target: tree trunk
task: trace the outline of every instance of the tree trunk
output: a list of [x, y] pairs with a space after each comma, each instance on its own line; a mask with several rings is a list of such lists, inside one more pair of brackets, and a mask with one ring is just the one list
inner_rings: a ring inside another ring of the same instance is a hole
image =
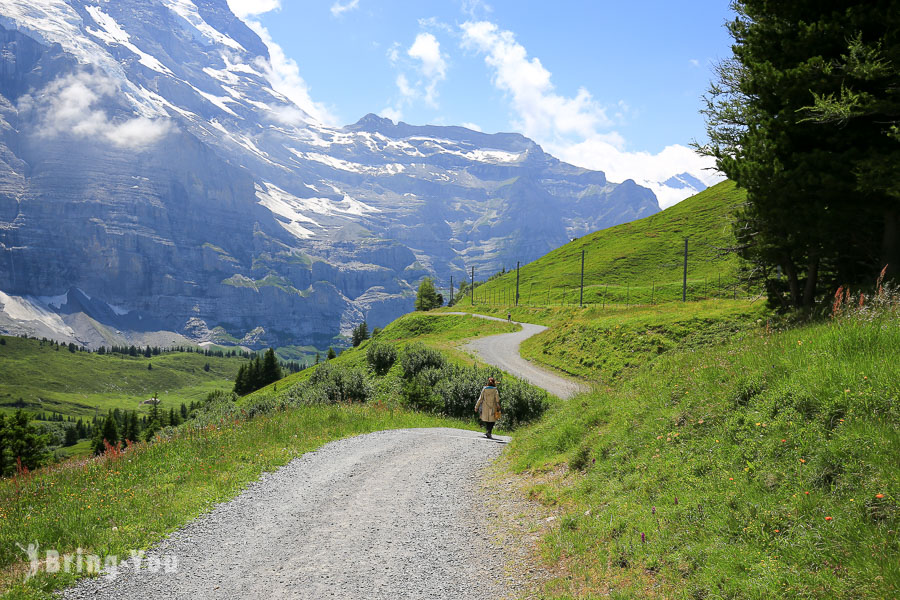
[[788, 258], [784, 258], [782, 262], [782, 267], [785, 275], [788, 281], [790, 293], [790, 301], [792, 307], [799, 308], [800, 306], [800, 288], [796, 269], [792, 260]]
[[896, 278], [900, 277], [900, 211], [896, 206], [892, 206], [885, 209], [884, 214], [884, 230], [882, 244], [882, 264], [878, 267], [882, 268], [887, 265], [887, 270], [886, 279]]
[[818, 273], [820, 260], [817, 254], [811, 254], [810, 257], [807, 270], [807, 276], [803, 296], [803, 307], [812, 307], [815, 301], [815, 296], [817, 285]]

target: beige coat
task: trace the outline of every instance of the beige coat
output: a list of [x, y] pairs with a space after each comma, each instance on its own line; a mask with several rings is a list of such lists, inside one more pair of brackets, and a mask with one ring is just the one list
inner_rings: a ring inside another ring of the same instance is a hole
[[480, 413], [481, 420], [487, 422], [495, 422], [501, 409], [499, 393], [496, 387], [488, 386], [484, 387], [476, 404], [475, 411]]

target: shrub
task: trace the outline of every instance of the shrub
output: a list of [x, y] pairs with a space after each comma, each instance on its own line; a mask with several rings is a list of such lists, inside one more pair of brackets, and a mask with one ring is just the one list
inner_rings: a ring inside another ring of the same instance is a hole
[[369, 345], [366, 351], [367, 362], [377, 375], [384, 375], [392, 367], [396, 360], [398, 353], [396, 348], [393, 344], [372, 341]]
[[363, 371], [357, 368], [340, 366], [329, 363], [325, 363], [317, 367], [308, 381], [308, 386], [318, 389], [321, 393], [305, 394], [306, 398], [315, 398], [321, 401], [323, 393], [328, 403], [354, 402], [365, 402], [372, 396], [372, 388]]
[[408, 379], [413, 377], [424, 369], [429, 367], [440, 368], [445, 365], [445, 359], [439, 351], [426, 347], [423, 343], [409, 344], [405, 350], [401, 361], [404, 377]]
[[422, 411], [431, 412], [439, 412], [442, 408], [442, 401], [440, 396], [433, 391], [433, 387], [427, 382], [424, 376], [420, 374], [409, 379], [404, 382], [402, 391], [405, 402], [412, 408]]

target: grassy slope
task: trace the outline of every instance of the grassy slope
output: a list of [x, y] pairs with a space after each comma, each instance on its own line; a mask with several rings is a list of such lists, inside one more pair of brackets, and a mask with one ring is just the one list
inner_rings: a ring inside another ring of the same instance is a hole
[[[19, 399], [23, 400], [26, 410], [34, 412], [59, 412], [65, 415], [93, 417], [97, 408], [102, 415], [111, 408], [138, 409], [142, 401], [159, 392], [163, 407], [177, 406], [182, 402], [201, 400], [212, 390], [231, 386], [242, 359], [208, 357], [194, 353], [166, 353], [150, 358], [80, 352], [71, 353], [63, 347], [58, 350], [37, 340], [5, 336], [6, 344], [0, 346], [0, 411], [13, 411]], [[207, 362], [210, 366], [209, 373], [202, 369]], [[147, 370], [148, 363], [152, 364], [152, 370]]]
[[520, 349], [522, 356], [562, 373], [594, 381], [607, 382], [626, 375], [632, 370], [675, 348], [695, 348], [722, 343], [758, 327], [758, 322], [766, 319], [767, 312], [761, 303], [727, 300], [706, 300], [706, 301], [617, 308], [593, 306], [582, 309], [575, 307], [555, 307], [506, 309], [497, 307], [462, 306], [452, 308], [500, 316], [512, 312], [514, 319], [546, 325], [549, 329], [523, 342]]
[[[731, 212], [745, 197], [731, 181], [725, 181], [659, 213], [646, 218], [593, 233], [573, 241], [522, 267], [520, 273], [520, 305], [546, 305], [550, 291], [550, 304], [577, 304], [581, 262], [581, 251], [585, 249], [585, 303], [620, 302], [644, 303], [681, 298], [684, 237], [690, 237], [689, 263], [689, 294], [692, 299], [731, 296], [737, 272], [737, 260], [732, 254], [722, 259], [716, 249], [732, 245]], [[514, 302], [516, 274], [512, 271], [479, 287], [476, 291], [475, 303], [508, 305]]]
[[[481, 335], [488, 335], [511, 332], [517, 330], [519, 326], [465, 316], [443, 316], [418, 312], [414, 312], [403, 316], [386, 326], [378, 335], [378, 340], [393, 343], [401, 347], [411, 342], [420, 342], [445, 351], [455, 360], [464, 363], [471, 364], [472, 360], [465, 354], [454, 349], [463, 341]], [[311, 368], [294, 374], [244, 397], [240, 400], [240, 404], [247, 404], [263, 396], [286, 390], [292, 385], [306, 380], [313, 373]], [[360, 347], [347, 349], [334, 359], [335, 363], [366, 368], [366, 351], [369, 342], [364, 342]], [[390, 402], [389, 390], [383, 390], [379, 399], [385, 402]]]
[[562, 512], [560, 522], [544, 540], [545, 557], [568, 573], [548, 585], [548, 597], [594, 597], [610, 593], [618, 598], [893, 598], [900, 589], [900, 469], [896, 460], [900, 453], [900, 382], [895, 373], [900, 360], [900, 320], [895, 316], [810, 325], [770, 335], [763, 331], [727, 345], [667, 353], [617, 385], [556, 406], [543, 421], [517, 434], [511, 451], [516, 469], [532, 471], [532, 495]]

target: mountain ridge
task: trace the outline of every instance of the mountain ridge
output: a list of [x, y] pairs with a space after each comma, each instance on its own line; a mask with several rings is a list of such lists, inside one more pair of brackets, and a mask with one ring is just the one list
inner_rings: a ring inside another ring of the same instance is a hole
[[[654, 193], [633, 183], [611, 184], [602, 173], [565, 164], [516, 133], [485, 134], [464, 128], [398, 123], [370, 114], [341, 129], [321, 125], [271, 86], [266, 45], [229, 11], [225, 0], [124, 0], [97, 4], [83, 0], [1, 0], [0, 119], [0, 290], [33, 313], [58, 313], [59, 308], [39, 301], [77, 289], [105, 304], [133, 313], [129, 328], [144, 323], [200, 343], [220, 328], [237, 341], [249, 336], [260, 345], [329, 345], [363, 319], [380, 326], [411, 308], [416, 282], [427, 274], [444, 281], [467, 272], [494, 270], [518, 256], [537, 257], [575, 236], [659, 211]], [[72, 340], [91, 345], [138, 341], [151, 330], [124, 329], [94, 304], [80, 317]], [[6, 308], [2, 330], [20, 334], [41, 329], [10, 317]]]

